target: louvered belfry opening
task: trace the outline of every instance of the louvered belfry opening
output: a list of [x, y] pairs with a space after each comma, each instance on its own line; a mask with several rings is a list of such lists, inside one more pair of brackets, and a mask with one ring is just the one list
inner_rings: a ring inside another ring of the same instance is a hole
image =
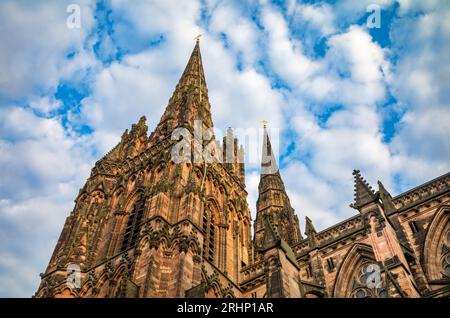
[[145, 200], [141, 195], [137, 200], [130, 215], [128, 219], [122, 244], [121, 251], [122, 252], [136, 245], [139, 235], [141, 227], [144, 212]]
[[203, 257], [207, 259], [209, 261], [213, 263], [214, 261], [214, 240], [215, 236], [214, 221], [214, 217], [212, 213], [208, 213], [208, 211], [203, 212], [203, 217], [202, 230], [204, 235], [203, 248]]

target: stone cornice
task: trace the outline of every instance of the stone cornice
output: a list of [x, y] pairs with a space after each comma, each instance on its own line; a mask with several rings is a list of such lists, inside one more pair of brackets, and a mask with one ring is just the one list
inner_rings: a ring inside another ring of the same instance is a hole
[[438, 196], [447, 192], [450, 190], [450, 172], [439, 177], [425, 183], [419, 186], [405, 192], [393, 198], [393, 202], [397, 208], [399, 213], [400, 212], [421, 203], [434, 197]]

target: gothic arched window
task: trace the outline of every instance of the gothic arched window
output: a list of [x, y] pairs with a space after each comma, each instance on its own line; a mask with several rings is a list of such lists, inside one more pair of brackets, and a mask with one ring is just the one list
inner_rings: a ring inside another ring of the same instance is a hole
[[121, 251], [122, 252], [129, 248], [134, 247], [137, 241], [141, 227], [144, 210], [145, 200], [141, 197], [139, 197], [136, 202], [131, 213], [130, 213], [125, 230], [124, 238], [122, 242]]
[[428, 280], [432, 281], [435, 280], [450, 280], [450, 210], [447, 205], [438, 209], [430, 224], [428, 226], [423, 249], [424, 253], [423, 258], [423, 262], [425, 265], [425, 270]]
[[214, 215], [211, 210], [205, 210], [203, 214], [202, 230], [204, 235], [203, 248], [203, 257], [212, 262], [214, 261], [214, 247], [215, 241], [214, 243], [215, 236]]
[[352, 290], [351, 294], [353, 298], [387, 298], [388, 296], [387, 290], [383, 284], [382, 278], [379, 266], [377, 264], [370, 262], [365, 262], [359, 269], [353, 283]]

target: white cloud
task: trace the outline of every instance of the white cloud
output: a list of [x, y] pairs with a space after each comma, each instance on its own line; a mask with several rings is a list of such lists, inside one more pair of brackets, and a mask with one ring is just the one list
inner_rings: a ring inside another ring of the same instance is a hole
[[267, 8], [262, 11], [262, 20], [264, 24], [265, 31], [267, 32], [269, 41], [267, 49], [272, 68], [285, 80], [295, 86], [300, 85], [302, 81], [308, 79], [319, 67], [318, 63], [311, 60], [302, 53], [302, 44], [298, 41], [291, 41], [289, 37], [289, 31], [286, 22], [281, 14], [282, 13]]
[[335, 27], [335, 16], [333, 12], [333, 8], [328, 4], [324, 3], [311, 4], [300, 4], [293, 0], [288, 2], [288, 8], [287, 13], [290, 17], [292, 23], [298, 24], [294, 27], [303, 27], [315, 29], [320, 31], [320, 36], [327, 36], [337, 31]]
[[122, 63], [114, 62], [108, 67], [102, 70], [96, 77], [92, 87], [93, 93], [83, 101], [82, 118], [95, 130], [94, 135], [96, 144], [101, 152], [106, 153], [118, 142], [120, 136], [125, 129], [130, 127], [132, 123], [136, 122], [143, 114], [147, 115], [150, 125], [154, 126], [158, 121], [170, 96], [169, 79], [166, 74], [155, 71], [151, 67], [146, 67], [144, 59], [149, 60], [155, 56], [150, 52], [145, 58], [142, 56], [126, 58]]
[[351, 189], [352, 185], [340, 188], [340, 191], [336, 191], [337, 187], [335, 185], [327, 183], [323, 178], [318, 177], [311, 172], [310, 169], [300, 162], [292, 162], [285, 167], [281, 172], [292, 206], [296, 209], [296, 213], [300, 221], [302, 230], [304, 230], [304, 219], [306, 215], [311, 218], [317, 230], [323, 229], [354, 213], [350, 208], [343, 209], [342, 206], [348, 205], [348, 199], [351, 199], [352, 193], [346, 193], [346, 190]]
[[316, 102], [322, 102], [338, 104], [342, 104], [350, 107], [356, 104], [367, 104], [371, 105], [383, 101], [386, 93], [386, 78], [390, 73], [390, 67], [389, 63], [386, 59], [384, 50], [380, 48], [378, 44], [374, 43], [366, 30], [358, 26], [351, 26], [346, 32], [334, 35], [329, 38], [327, 42], [329, 46], [326, 55], [322, 61], [323, 65], [321, 71], [317, 76], [305, 81], [301, 84], [300, 88], [305, 95], [311, 98]]
[[[359, 169], [372, 186], [376, 186], [376, 181], [381, 180], [391, 191], [393, 186], [392, 179], [393, 166], [388, 147], [382, 141], [382, 136], [378, 130], [376, 124], [379, 119], [374, 110], [366, 106], [360, 106], [353, 112], [344, 110], [336, 112], [329, 120], [325, 128], [320, 127], [302, 117], [294, 117], [293, 122], [298, 132], [298, 153], [293, 153], [285, 168], [281, 171], [293, 206], [301, 219], [308, 215], [313, 221], [317, 230], [321, 230], [358, 213], [348, 206], [353, 202], [353, 184], [352, 169]], [[300, 156], [306, 156], [308, 164], [295, 159]]]
[[[395, 65], [390, 84], [394, 96], [401, 104], [405, 113], [397, 127], [397, 132], [391, 144], [391, 150], [394, 155], [396, 170], [402, 174], [402, 183], [409, 186], [425, 181], [449, 170], [450, 147], [450, 131], [448, 123], [450, 122], [450, 57], [448, 53], [450, 49], [450, 45], [447, 40], [450, 36], [450, 7], [440, 2], [439, 5], [429, 7], [433, 3], [411, 2], [402, 2], [403, 9], [402, 16], [393, 25], [391, 33], [392, 41], [399, 49], [394, 50], [399, 59]], [[419, 9], [425, 10], [425, 14], [410, 16]], [[408, 39], [403, 38], [403, 34], [409, 34]]]
[[[242, 128], [259, 127], [261, 119], [265, 119], [270, 120], [272, 127], [282, 127], [282, 119], [281, 117], [283, 98], [281, 93], [271, 88], [270, 81], [263, 75], [259, 73], [253, 68], [249, 67], [239, 71], [234, 67], [233, 60], [229, 53], [217, 42], [209, 42], [203, 49], [205, 57], [204, 62], [213, 114], [215, 125], [223, 130], [228, 126]], [[220, 64], [214, 61], [221, 60]]]
[[30, 107], [40, 112], [44, 113], [48, 113], [61, 107], [62, 105], [61, 101], [54, 98], [52, 98], [48, 96], [43, 96], [30, 101], [29, 103]]
[[[192, 5], [187, 8], [177, 7], [178, 13], [170, 12], [178, 20], [174, 23], [169, 19], [153, 21], [150, 26], [145, 22], [136, 22], [135, 28], [152, 28], [167, 33], [165, 42], [159, 46], [134, 54], [129, 54], [121, 62], [114, 62], [99, 73], [94, 80], [92, 95], [83, 101], [83, 116], [95, 131], [94, 138], [102, 152], [106, 152], [116, 143], [123, 130], [128, 127], [143, 114], [147, 116], [151, 131], [157, 123], [186, 64], [194, 44], [193, 37], [200, 29], [196, 23], [200, 12], [198, 6]], [[203, 62], [206, 75], [215, 126], [223, 132], [229, 126], [239, 128], [258, 127], [261, 119], [268, 118], [274, 127], [281, 127], [282, 94], [271, 88], [269, 80], [249, 64], [240, 72], [236, 67], [236, 55], [225, 48], [219, 38], [205, 33], [201, 42]], [[141, 8], [124, 6], [122, 2], [113, 2], [114, 6], [122, 14], [122, 18], [131, 21], [139, 21], [143, 14], [150, 11], [155, 12], [173, 9], [171, 4], [156, 4], [140, 3]], [[240, 23], [225, 29], [224, 25], [216, 25], [217, 32], [227, 32], [236, 50], [247, 56], [253, 52], [245, 49], [245, 39], [240, 37], [239, 30], [249, 27], [248, 21], [240, 20]], [[214, 11], [213, 21], [223, 16], [234, 21], [239, 19], [231, 9], [220, 7]], [[253, 28], [245, 37], [252, 38]], [[192, 38], [186, 35], [190, 32], [185, 30], [191, 30]], [[185, 32], [182, 41], [179, 34]], [[249, 48], [253, 47], [251, 42]]]
[[226, 35], [231, 49], [237, 54], [241, 54], [244, 63], [248, 65], [254, 63], [257, 58], [260, 57], [260, 53], [258, 41], [260, 41], [260, 36], [259, 31], [254, 23], [249, 20], [249, 19], [238, 12], [237, 9], [229, 4], [222, 4], [224, 5], [217, 6], [212, 13], [211, 21], [209, 30], [215, 34], [219, 34], [222, 33]]
[[39, 118], [30, 111], [16, 107], [0, 108], [0, 164], [2, 168], [0, 174], [0, 232], [4, 235], [0, 249], [0, 295], [6, 297], [16, 296], [27, 297], [38, 287], [39, 279], [38, 272], [44, 270], [55, 244], [65, 218], [73, 207], [73, 201], [80, 187], [87, 177], [94, 160], [90, 156], [91, 152], [87, 141], [67, 134], [57, 118]]
[[[14, 273], [14, 275], [9, 274], [5, 275], [0, 274], [0, 294], [2, 298], [11, 297], [31, 297], [32, 294], [27, 295], [23, 292], [37, 289], [39, 282], [39, 276], [36, 275], [36, 268], [28, 262], [25, 262], [24, 258], [17, 257], [15, 253], [2, 253], [2, 257], [0, 259], [0, 269], [7, 273]], [[2, 242], [7, 243], [2, 237]]]
[[[78, 140], [67, 135], [60, 123], [55, 119], [39, 118], [29, 111], [16, 107], [0, 108], [0, 130], [2, 153], [0, 159], [2, 167], [2, 180], [1, 195], [13, 190], [15, 198], [21, 198], [22, 194], [28, 197], [33, 195], [46, 193], [54, 190], [52, 187], [61, 183], [72, 183], [78, 174], [85, 175], [89, 168], [89, 162], [84, 162], [84, 158], [89, 158], [90, 153], [88, 148], [83, 145], [84, 140]], [[26, 193], [29, 189], [32, 193]], [[18, 174], [22, 178], [17, 178]]]
[[[278, 54], [268, 54], [275, 71], [290, 84], [293, 90], [288, 96], [292, 128], [297, 132], [296, 149], [289, 157], [284, 175], [294, 206], [299, 212], [300, 218], [307, 214], [314, 220], [319, 230], [356, 213], [348, 207], [353, 198], [353, 182], [351, 173], [353, 169], [361, 169], [365, 177], [373, 184], [380, 178], [388, 187], [392, 184], [393, 164], [389, 148], [383, 141], [381, 116], [377, 113], [376, 104], [384, 100], [386, 92], [387, 78], [390, 74], [390, 67], [385, 51], [376, 44], [366, 30], [362, 27], [354, 25], [345, 30], [329, 36], [327, 40], [328, 49], [324, 57], [316, 60], [307, 58], [296, 41], [289, 38], [284, 19], [281, 15], [270, 11], [264, 20], [270, 27], [265, 30], [276, 35], [269, 36], [269, 52], [278, 50]], [[341, 110], [333, 112], [324, 124], [320, 125], [313, 112], [325, 110], [328, 103], [341, 105]], [[304, 72], [308, 65], [315, 65], [314, 69], [309, 72]], [[306, 158], [307, 166], [297, 158]], [[280, 51], [280, 41], [285, 49]], [[304, 102], [299, 104], [299, 99]], [[300, 174], [302, 178], [296, 177]]]
[[[95, 24], [93, 2], [82, 0], [82, 30], [70, 30], [65, 26], [67, 1], [55, 3], [1, 1], [0, 7], [0, 31], [3, 42], [0, 53], [0, 161], [2, 182], [0, 186], [0, 236], [3, 243], [0, 248], [0, 296], [30, 296], [39, 282], [38, 271], [43, 271], [78, 189], [84, 182], [95, 159], [90, 153], [104, 154], [117, 142], [122, 132], [142, 115], [147, 115], [151, 132], [159, 120], [194, 45], [193, 36], [203, 32], [201, 47], [215, 126], [223, 131], [229, 126], [240, 128], [256, 127], [261, 119], [269, 119], [271, 127], [282, 128], [295, 147], [283, 161], [285, 165], [281, 171], [289, 195], [303, 227], [305, 214], [311, 217], [318, 231], [357, 212], [348, 207], [353, 195], [351, 170], [358, 168], [373, 186], [379, 178], [394, 194], [448, 171], [450, 152], [448, 123], [450, 95], [449, 61], [450, 11], [446, 2], [401, 0], [398, 15], [393, 18], [390, 35], [391, 47], [383, 49], [372, 38], [364, 26], [351, 25], [366, 15], [366, 7], [374, 1], [342, 0], [335, 4], [297, 4], [290, 2], [285, 16], [279, 8], [262, 1], [259, 10], [262, 25], [257, 25], [242, 6], [218, 1], [153, 1], [132, 3], [121, 0], [111, 0], [112, 34], [91, 33]], [[82, 102], [81, 114], [70, 113], [68, 127], [64, 128], [59, 117], [50, 117], [53, 111], [62, 109], [63, 104], [52, 95], [62, 81], [81, 82], [89, 68], [94, 76], [88, 78], [89, 94]], [[380, 108], [388, 92], [398, 101], [391, 107], [404, 113], [390, 143], [385, 142]], [[247, 185], [249, 205], [254, 219], [259, 173], [252, 168], [247, 170]], [[122, 59], [105, 65], [96, 60], [92, 47], [97, 40], [101, 40], [99, 52], [101, 59], [122, 52]], [[81, 137], [73, 133], [71, 124], [88, 124], [93, 130], [92, 134]], [[325, 54], [316, 57], [313, 45], [323, 40]], [[393, 0], [375, 1], [385, 9]], [[228, 47], [224, 46], [220, 33], [226, 34]], [[158, 46], [149, 44], [156, 39], [162, 39]], [[320, 115], [328, 112], [326, 120], [319, 120]], [[202, 21], [202, 14], [208, 15], [208, 22]], [[289, 89], [279, 88], [278, 84], [287, 84]], [[76, 52], [72, 59], [67, 57], [69, 52]], [[281, 150], [289, 146], [282, 142]], [[330, 111], [337, 104], [338, 110]]]
[[262, 14], [265, 30], [268, 34], [268, 56], [273, 69], [293, 90], [316, 103], [328, 103], [349, 105], [358, 104], [374, 104], [383, 100], [385, 96], [386, 76], [390, 75], [390, 65], [386, 58], [386, 53], [379, 45], [374, 42], [366, 30], [360, 26], [352, 25], [344, 32], [331, 35], [327, 40], [328, 49], [324, 58], [310, 59], [305, 53], [304, 43], [296, 39], [291, 38], [287, 24], [282, 15], [274, 9], [265, 9]]
[[[92, 54], [88, 54], [84, 51], [83, 44], [93, 25], [93, 6], [91, 1], [85, 0], [76, 2], [81, 6], [81, 29], [69, 29], [66, 25], [66, 20], [68, 16], [66, 9], [70, 1], [49, 2], [13, 1], [7, 0], [0, 3], [0, 19], [1, 23], [0, 34], [2, 41], [0, 52], [0, 95], [3, 99], [14, 100], [25, 99], [32, 94], [45, 94], [53, 92], [61, 78], [70, 77], [74, 71], [95, 62]], [[71, 52], [77, 53], [71, 60], [67, 60], [66, 56]]]

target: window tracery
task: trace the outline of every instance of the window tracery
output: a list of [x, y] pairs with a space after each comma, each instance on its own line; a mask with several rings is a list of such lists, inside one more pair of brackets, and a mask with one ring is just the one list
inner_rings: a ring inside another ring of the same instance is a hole
[[132, 211], [128, 219], [123, 240], [122, 242], [121, 251], [122, 252], [135, 245], [137, 242], [140, 231], [143, 218], [145, 201], [142, 196], [137, 199]]
[[354, 279], [351, 294], [351, 298], [388, 298], [388, 292], [383, 280], [379, 266], [373, 262], [367, 261], [362, 263], [357, 272]]

